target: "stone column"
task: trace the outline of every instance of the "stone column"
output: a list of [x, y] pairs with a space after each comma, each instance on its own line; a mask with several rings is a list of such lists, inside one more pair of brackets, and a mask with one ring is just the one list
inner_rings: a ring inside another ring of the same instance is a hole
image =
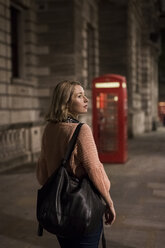
[[87, 96], [89, 99], [89, 103], [88, 114], [81, 117], [81, 121], [86, 122], [91, 125], [92, 119], [91, 121], [92, 116], [91, 111], [92, 105], [91, 94], [92, 82], [93, 78], [99, 75], [99, 44], [98, 21], [98, 5], [96, 0], [90, 0], [86, 1], [75, 1], [74, 15], [75, 17], [74, 23], [75, 37], [75, 76], [83, 85], [85, 89]]

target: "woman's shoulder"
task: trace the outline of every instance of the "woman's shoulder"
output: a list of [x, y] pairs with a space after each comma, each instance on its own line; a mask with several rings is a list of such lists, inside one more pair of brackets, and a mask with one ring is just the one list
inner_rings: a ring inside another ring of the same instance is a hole
[[85, 123], [84, 123], [81, 128], [80, 135], [80, 136], [84, 138], [88, 136], [88, 137], [91, 136], [89, 137], [93, 136], [91, 127], [87, 124]]
[[88, 124], [84, 123], [83, 122], [82, 129], [85, 131], [91, 131], [91, 128]]

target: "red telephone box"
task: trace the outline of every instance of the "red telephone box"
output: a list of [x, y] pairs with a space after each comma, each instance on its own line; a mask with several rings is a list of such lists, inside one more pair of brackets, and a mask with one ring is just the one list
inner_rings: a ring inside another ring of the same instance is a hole
[[93, 132], [99, 155], [101, 162], [108, 163], [124, 163], [127, 159], [127, 97], [126, 82], [126, 78], [123, 76], [112, 74], [106, 74], [93, 80], [93, 87], [92, 91], [93, 95]]
[[158, 110], [159, 118], [163, 125], [165, 126], [165, 102], [159, 102], [158, 106]]

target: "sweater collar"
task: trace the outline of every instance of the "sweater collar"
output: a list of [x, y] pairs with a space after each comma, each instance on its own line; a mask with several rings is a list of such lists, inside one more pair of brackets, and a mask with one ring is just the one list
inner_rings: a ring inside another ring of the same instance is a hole
[[64, 121], [62, 122], [71, 123], [78, 123], [80, 122], [76, 119], [71, 117], [69, 117]]

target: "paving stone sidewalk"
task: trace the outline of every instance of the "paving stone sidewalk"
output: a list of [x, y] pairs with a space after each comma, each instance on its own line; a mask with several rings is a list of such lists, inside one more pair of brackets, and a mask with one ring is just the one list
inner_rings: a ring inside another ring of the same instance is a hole
[[[128, 161], [124, 164], [105, 164], [105, 169], [111, 181], [112, 185], [111, 193], [116, 207], [117, 217], [115, 224], [111, 227], [105, 226], [105, 232], [107, 240], [107, 248], [165, 248], [165, 128], [160, 128], [157, 132], [148, 133], [128, 141], [129, 155]], [[36, 236], [37, 224], [35, 217], [36, 193], [38, 186], [36, 180], [33, 166], [24, 167], [11, 170], [0, 174], [0, 248], [59, 248], [56, 238], [52, 235], [45, 232], [42, 238]]]

